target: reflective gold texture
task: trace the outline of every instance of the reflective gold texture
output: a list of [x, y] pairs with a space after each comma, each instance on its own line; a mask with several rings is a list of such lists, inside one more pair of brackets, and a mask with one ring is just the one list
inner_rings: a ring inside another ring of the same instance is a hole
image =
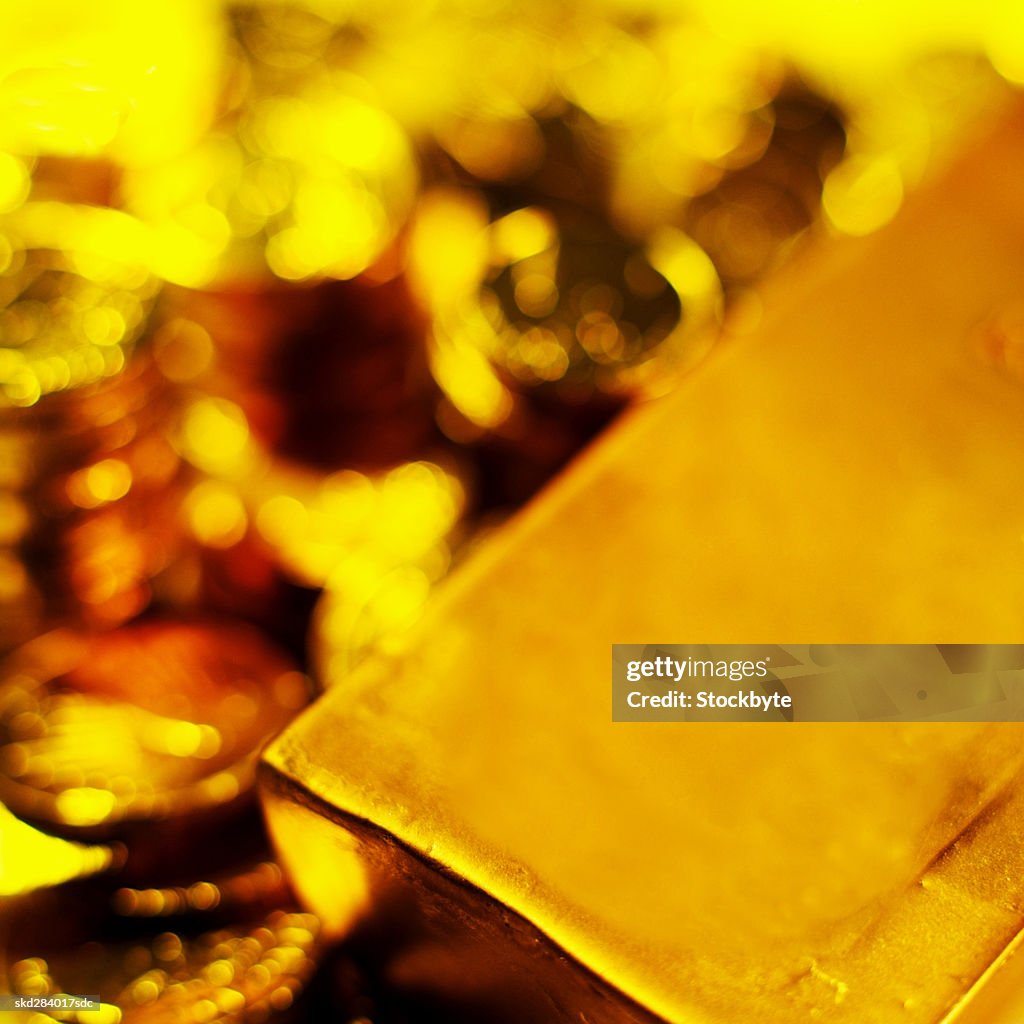
[[1024, 931], [1017, 934], [1001, 955], [963, 1000], [957, 1004], [950, 1016], [950, 1024], [1002, 1024], [1019, 1018], [1024, 1010], [1024, 961], [1021, 957], [1021, 951], [1024, 946]]
[[0, 749], [0, 790], [9, 806], [28, 818], [75, 828], [108, 825], [123, 820], [155, 820], [230, 803], [251, 784], [255, 752], [308, 697], [308, 682], [281, 654], [251, 631], [239, 626], [153, 623], [90, 636], [61, 631], [45, 635], [12, 655], [3, 666], [2, 745]]
[[[396, 899], [414, 906], [382, 969], [414, 991], [422, 986], [461, 1010], [495, 1020], [700, 1020], [936, 1022], [977, 982], [1022, 926], [1020, 818], [1024, 724], [962, 722], [826, 726], [624, 726], [610, 722], [607, 641], [642, 642], [686, 630], [713, 643], [741, 635], [806, 635], [849, 642], [968, 642], [979, 635], [1016, 639], [1024, 591], [1021, 515], [1016, 482], [1002, 471], [1024, 442], [1017, 381], [978, 356], [978, 328], [1015, 300], [1023, 267], [1024, 207], [1010, 181], [1023, 156], [1020, 105], [871, 238], [835, 244], [766, 291], [759, 326], [730, 338], [669, 397], [633, 413], [451, 580], [401, 651], [367, 661], [268, 748], [270, 802], [296, 801], [295, 821], [321, 813], [321, 829], [276, 827], [273, 835], [288, 868], [299, 876], [313, 842], [344, 865], [361, 856], [380, 913]], [[567, 999], [565, 954], [607, 983], [601, 994]], [[325, 886], [303, 893], [327, 917], [337, 910]], [[347, 837], [328, 846], [331, 820]]]
[[91, 875], [104, 870], [116, 862], [115, 853], [110, 847], [97, 845], [89, 846], [60, 839], [41, 832], [16, 818], [5, 808], [0, 805], [0, 896], [9, 897], [33, 891], [38, 888], [56, 885], [75, 878]]
[[335, 895], [318, 915], [326, 939], [335, 941], [346, 936], [364, 915], [371, 904], [371, 872], [359, 844], [349, 833], [302, 802], [293, 799], [293, 794], [273, 784], [264, 788], [264, 805], [271, 834], [278, 836], [302, 836], [308, 855], [302, 876], [293, 876], [296, 895], [308, 907], [321, 902], [316, 895], [328, 889]]

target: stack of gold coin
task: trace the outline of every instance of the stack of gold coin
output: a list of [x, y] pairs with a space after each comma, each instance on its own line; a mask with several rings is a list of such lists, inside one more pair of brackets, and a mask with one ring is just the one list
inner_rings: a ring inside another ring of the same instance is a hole
[[72, 622], [105, 627], [131, 618], [149, 603], [151, 580], [170, 562], [180, 544], [176, 517], [157, 513], [183, 481], [182, 465], [166, 434], [177, 403], [172, 386], [139, 343], [145, 333], [159, 284], [130, 250], [120, 251], [133, 236], [131, 219], [111, 210], [54, 203], [30, 203], [0, 220], [0, 528], [0, 649], [8, 649], [53, 622]]

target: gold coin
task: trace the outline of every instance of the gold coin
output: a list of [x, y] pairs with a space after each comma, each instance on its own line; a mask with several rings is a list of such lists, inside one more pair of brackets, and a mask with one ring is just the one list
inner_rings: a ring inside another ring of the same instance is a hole
[[120, 821], [160, 819], [228, 804], [251, 786], [258, 748], [309, 698], [309, 682], [286, 657], [248, 627], [218, 623], [152, 622], [92, 635], [62, 629], [38, 638], [14, 653], [3, 666], [0, 697], [0, 799], [27, 818], [75, 829], [107, 826]]

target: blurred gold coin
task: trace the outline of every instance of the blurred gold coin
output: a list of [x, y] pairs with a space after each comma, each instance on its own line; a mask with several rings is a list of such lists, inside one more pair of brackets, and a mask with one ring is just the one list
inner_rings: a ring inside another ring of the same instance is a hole
[[230, 803], [251, 785], [257, 751], [308, 699], [308, 682], [287, 658], [246, 626], [156, 621], [95, 635], [60, 630], [35, 639], [11, 656], [0, 671], [0, 796], [12, 809], [30, 819], [73, 828], [91, 828], [128, 820], [154, 820]]
[[160, 282], [147, 271], [141, 225], [126, 214], [110, 209], [53, 202], [31, 202], [0, 219], [0, 237], [10, 254], [0, 275], [0, 407], [31, 408], [45, 396], [66, 392], [119, 375], [144, 327]]

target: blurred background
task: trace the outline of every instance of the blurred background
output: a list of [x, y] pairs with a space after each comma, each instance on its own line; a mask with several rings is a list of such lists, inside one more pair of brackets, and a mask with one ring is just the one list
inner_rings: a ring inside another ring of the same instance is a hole
[[807, 0], [593, 0], [571, 4], [504, 0], [221, 2], [217, 0], [47, 0], [0, 9], [0, 878], [0, 992], [98, 994], [105, 1006], [82, 1021], [161, 1020], [399, 1021], [408, 1019], [339, 952], [318, 940], [318, 921], [298, 907], [266, 841], [252, 788], [262, 744], [370, 652], [396, 645], [438, 582], [628, 405], [662, 395], [723, 336], [757, 328], [762, 281], [830, 236], [869, 234], [893, 218], [907, 193], [962, 139], [976, 117], [1024, 77], [1024, 8], [1012, 0], [841, 0], [825, 5]]

